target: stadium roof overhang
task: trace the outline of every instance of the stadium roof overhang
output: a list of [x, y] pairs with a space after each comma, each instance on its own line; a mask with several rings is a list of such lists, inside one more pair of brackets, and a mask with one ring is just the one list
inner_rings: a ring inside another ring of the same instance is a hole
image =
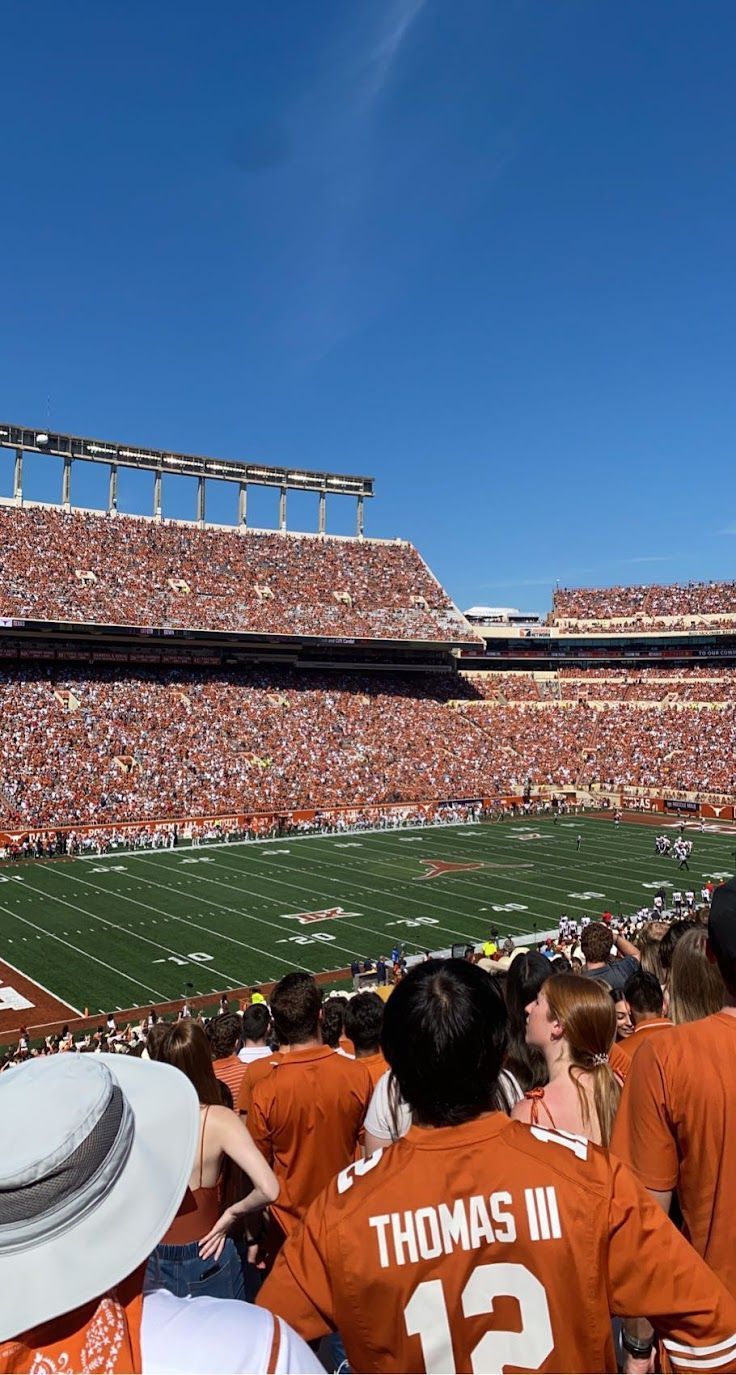
[[155, 472], [280, 488], [368, 498], [374, 496], [374, 478], [339, 474], [226, 459], [220, 459], [155, 449], [111, 441], [57, 433], [50, 430], [0, 423], [0, 447], [23, 452], [30, 452]]

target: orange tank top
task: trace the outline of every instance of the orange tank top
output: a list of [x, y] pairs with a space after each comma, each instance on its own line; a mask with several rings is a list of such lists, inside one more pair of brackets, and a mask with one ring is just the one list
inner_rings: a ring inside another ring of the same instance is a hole
[[185, 1194], [176, 1216], [161, 1241], [162, 1245], [187, 1245], [199, 1241], [213, 1228], [221, 1213], [220, 1181], [208, 1188], [202, 1185], [203, 1171], [204, 1141], [209, 1105], [205, 1109], [201, 1130], [199, 1184], [195, 1189], [188, 1188]]

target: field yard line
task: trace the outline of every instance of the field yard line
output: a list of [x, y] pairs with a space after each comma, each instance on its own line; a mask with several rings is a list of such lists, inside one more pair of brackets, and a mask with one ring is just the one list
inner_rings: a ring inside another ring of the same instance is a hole
[[[438, 910], [445, 912], [450, 912], [456, 917], [469, 921], [479, 921], [484, 925], [500, 916], [512, 914], [457, 911], [458, 907], [450, 908], [428, 896], [419, 896], [418, 891], [415, 887], [416, 878], [408, 879], [392, 879], [394, 887], [407, 890], [401, 901], [415, 903], [424, 909], [425, 913], [430, 905], [433, 911]], [[499, 895], [508, 894], [512, 897], [528, 896], [533, 903], [535, 895], [528, 891], [524, 884], [549, 892], [549, 886], [541, 881], [537, 882], [529, 877], [529, 869], [525, 868], [521, 871], [525, 875], [520, 884], [504, 883], [496, 871], [489, 871], [488, 882]], [[469, 886], [459, 875], [451, 875], [452, 881], [452, 889], [456, 890], [463, 902], [472, 902], [476, 904], [492, 902], [493, 896], [480, 892], [478, 888]], [[590, 903], [570, 901], [566, 894], [566, 902], [562, 904], [563, 909], [569, 912], [579, 911], [582, 916], [588, 913]], [[356, 886], [360, 885], [364, 891], [375, 894], [383, 895], [385, 889], [377, 889], [367, 885], [361, 876], [353, 880]], [[438, 927], [432, 929], [441, 929], [464, 937], [468, 934], [446, 926]], [[293, 866], [285, 863], [279, 866], [279, 873], [283, 868], [295, 874], [301, 872]], [[397, 859], [389, 858], [379, 862], [389, 865], [397, 863], [404, 858], [397, 854]], [[311, 860], [312, 864], [318, 864], [327, 865], [329, 861], [313, 856]], [[217, 867], [232, 872], [242, 872], [216, 861]], [[444, 895], [449, 895], [449, 889], [434, 888], [433, 892], [440, 892]], [[255, 861], [267, 862], [267, 857], [251, 856]], [[515, 861], [511, 858], [506, 867], [513, 869]], [[339, 869], [343, 867], [339, 861], [335, 861], [333, 868]], [[372, 904], [373, 910], [385, 913], [385, 909], [377, 907]], [[285, 883], [282, 886], [291, 887], [298, 887], [299, 885]], [[483, 865], [483, 861], [477, 859], [477, 850], [474, 856], [479, 865]], [[310, 889], [319, 893], [323, 893], [324, 889]], [[481, 874], [483, 868], [479, 868], [476, 873]], [[300, 886], [310, 888], [309, 883]], [[369, 863], [367, 855], [364, 860]], [[340, 882], [339, 878], [334, 882]], [[491, 863], [496, 861], [487, 861]]]
[[[258, 921], [276, 930], [283, 936], [289, 935], [290, 929], [267, 918], [244, 912], [212, 899], [210, 905], [232, 913], [242, 918], [246, 916], [249, 921]], [[280, 900], [255, 893], [241, 885], [236, 885], [209, 878], [203, 874], [190, 876], [200, 882], [206, 882], [257, 898], [261, 901], [265, 901], [281, 906]], [[330, 941], [329, 946], [330, 950], [339, 950], [353, 957], [360, 956], [360, 950], [346, 947]], [[168, 885], [156, 883], [152, 880], [145, 880], [154, 887], [158, 887], [176, 894], [176, 890]], [[368, 931], [375, 938], [384, 933], [377, 932], [370, 928], [359, 928]], [[277, 881], [269, 878], [262, 880], [270, 885]], [[282, 883], [282, 887], [297, 887], [297, 885]], [[346, 927], [353, 924], [345, 921], [341, 923]], [[390, 912], [386, 915], [394, 917], [394, 912]], [[282, 960], [282, 963], [295, 963]], [[226, 939], [235, 939], [227, 937], [222, 936]], [[328, 943], [324, 943], [324, 949]]]
[[[79, 1016], [83, 1016], [82, 1011], [63, 998], [57, 993], [55, 993], [38, 980], [16, 966], [7, 959], [4, 955], [0, 955], [0, 961], [14, 972], [30, 982], [43, 991], [57, 1002], [61, 1003]], [[56, 1023], [48, 1023], [42, 1025], [53, 1025]]]
[[[621, 879], [617, 870], [600, 864], [592, 865], [585, 865], [585, 874], [578, 879], [574, 878], [567, 866], [553, 863], [547, 856], [556, 854], [556, 850], [543, 842], [528, 842], [530, 848], [533, 844], [533, 853], [542, 860], [545, 870], [552, 870], [558, 873], [570, 874], [571, 881], [587, 885], [589, 881], [593, 883], [597, 882], [595, 875], [601, 874], [614, 876], [610, 881], [615, 884], [622, 890], [628, 889], [641, 895], [642, 882], [634, 879]], [[620, 860], [630, 861], [643, 871], [648, 867], [649, 854], [641, 858], [633, 857], [625, 847], [621, 847]], [[692, 878], [701, 880], [695, 856], [692, 856], [695, 866], [691, 872]], [[678, 871], [671, 869], [661, 873], [660, 878], [665, 881], [668, 873]], [[615, 864], [617, 855], [610, 855]], [[652, 861], [656, 860], [657, 856], [651, 855]], [[705, 867], [703, 874], [709, 872]], [[461, 845], [462, 840], [458, 838]]]
[[[125, 979], [136, 986], [154, 994], [161, 1001], [167, 1001], [166, 995], [146, 984], [142, 980], [136, 979], [97, 957], [43, 927], [0, 904], [0, 910], [10, 916], [47, 936], [79, 954]], [[61, 1001], [65, 1001], [60, 994], [53, 994]], [[30, 974], [25, 976], [31, 978]]]
[[[184, 958], [183, 952], [178, 951], [154, 941], [127, 928], [120, 927], [116, 924], [65, 901], [54, 896], [53, 900], [74, 908], [113, 928], [121, 934], [130, 935], [142, 940], [160, 950], [164, 950], [179, 957]], [[128, 897], [124, 894], [116, 892], [113, 897], [143, 907], [147, 911], [153, 911], [172, 920], [179, 921], [188, 926], [193, 924], [187, 918], [176, 916], [169, 911], [155, 907], [150, 904]], [[238, 986], [242, 981], [239, 976], [227, 974], [208, 963], [206, 966], [198, 962], [194, 961], [195, 966], [212, 972]], [[113, 896], [107, 889], [71, 874], [67, 873], [62, 875], [73, 882], [78, 882], [99, 892], [108, 897]], [[266, 952], [249, 945], [247, 947], [268, 958], [280, 959], [277, 955], [272, 956]], [[44, 890], [36, 889], [31, 885], [27, 885], [33, 891], [42, 892], [44, 896], [49, 896]], [[281, 962], [293, 967], [294, 961], [281, 960]], [[176, 889], [166, 889], [172, 893], [176, 893]], [[243, 942], [234, 942], [238, 944], [247, 944]], [[143, 880], [150, 884], [151, 880]], [[202, 926], [201, 930], [209, 930]], [[210, 930], [209, 934], [216, 934]]]
[[[270, 898], [256, 893], [239, 885], [229, 883], [204, 875], [192, 875], [199, 882], [206, 882], [238, 892], [245, 892], [252, 897], [259, 897], [263, 900], [278, 904], [280, 899]], [[327, 890], [323, 888], [315, 888], [307, 882], [298, 883], [290, 883], [280, 877], [282, 865], [279, 868], [279, 879], [264, 876], [260, 881], [269, 885], [277, 883], [283, 888], [292, 888], [299, 892], [306, 890], [320, 894], [324, 897]], [[378, 932], [373, 928], [351, 921], [347, 918], [340, 918], [341, 928], [346, 929], [351, 927], [365, 932], [375, 939], [381, 936], [386, 936], [386, 932]], [[380, 913], [395, 920], [400, 919], [392, 909], [386, 909], [371, 903], [371, 910], [376, 913]], [[445, 926], [438, 925], [430, 928], [435, 931], [441, 930], [466, 938], [467, 933]], [[216, 868], [241, 875], [243, 870], [214, 861]], [[284, 934], [291, 928], [281, 927], [265, 918], [253, 917], [250, 919], [263, 921], [279, 930]], [[359, 951], [350, 949], [331, 943], [330, 948], [339, 949], [354, 956], [359, 955]], [[379, 889], [366, 888], [363, 890], [383, 896], [385, 890]], [[255, 860], [264, 863], [269, 861], [258, 856], [250, 856]], [[289, 872], [299, 873], [300, 871], [288, 866], [283, 866], [289, 868]], [[327, 900], [335, 901], [334, 896]], [[420, 946], [422, 942], [413, 942]]]

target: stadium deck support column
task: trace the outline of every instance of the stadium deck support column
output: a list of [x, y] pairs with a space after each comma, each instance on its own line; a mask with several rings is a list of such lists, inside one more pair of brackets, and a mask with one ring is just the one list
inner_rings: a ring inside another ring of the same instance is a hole
[[16, 449], [14, 468], [14, 476], [13, 495], [15, 500], [18, 505], [22, 504], [23, 449]]
[[364, 512], [363, 508], [364, 504], [362, 495], [357, 496], [357, 519], [356, 532], [359, 538], [364, 536]]
[[66, 510], [70, 509], [71, 503], [71, 481], [72, 459], [70, 455], [65, 455], [63, 463], [62, 488], [62, 503]]
[[205, 521], [205, 477], [199, 476], [197, 480], [197, 514], [196, 516], [198, 523], [203, 525]]
[[247, 526], [247, 482], [242, 481], [239, 483], [238, 500], [238, 522], [241, 527]]
[[160, 519], [161, 515], [162, 481], [162, 475], [161, 470], [155, 470], [154, 475], [153, 517]]
[[279, 511], [279, 531], [286, 531], [287, 525], [287, 488], [283, 485], [280, 490]]
[[110, 464], [108, 498], [108, 514], [117, 511], [118, 491], [118, 468], [117, 464]]
[[319, 494], [318, 523], [318, 532], [324, 535], [326, 526], [326, 492], [323, 488]]

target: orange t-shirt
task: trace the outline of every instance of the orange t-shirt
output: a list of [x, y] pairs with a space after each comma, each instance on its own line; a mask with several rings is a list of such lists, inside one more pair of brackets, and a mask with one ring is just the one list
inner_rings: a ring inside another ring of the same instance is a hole
[[736, 1176], [736, 1016], [724, 1012], [650, 1036], [633, 1059], [614, 1125], [611, 1150], [631, 1167], [645, 1187], [661, 1192], [677, 1189], [686, 1237], [732, 1293], [736, 1297], [736, 1249], [733, 1225], [733, 1189]]
[[378, 1081], [389, 1068], [388, 1064], [380, 1051], [370, 1055], [358, 1057], [358, 1061], [367, 1069], [371, 1077], [372, 1085], [374, 1088]]
[[692, 1352], [720, 1362], [709, 1370], [736, 1370], [736, 1303], [625, 1167], [584, 1138], [515, 1122], [496, 1112], [457, 1127], [424, 1129], [413, 1126], [404, 1139], [343, 1171], [309, 1208], [302, 1226], [287, 1240], [256, 1302], [278, 1313], [309, 1341], [334, 1328], [341, 1332], [351, 1368], [364, 1372], [575, 1371], [605, 1372], [616, 1369], [609, 1313], [649, 1317], [665, 1340], [674, 1370], [693, 1370]]
[[623, 1042], [614, 1041], [609, 1051], [609, 1067], [619, 1078], [623, 1082], [628, 1071], [630, 1063], [628, 1058], [622, 1050]]
[[262, 1079], [268, 1076], [273, 1068], [281, 1059], [281, 1055], [278, 1051], [267, 1057], [262, 1057], [244, 1066], [244, 1072], [241, 1082], [239, 1092], [235, 1101], [235, 1109], [242, 1114], [246, 1114], [250, 1111], [252, 1091], [256, 1084]]
[[213, 1069], [216, 1077], [228, 1086], [233, 1096], [233, 1106], [237, 1101], [246, 1066], [239, 1060], [238, 1055], [234, 1055], [213, 1061]]
[[651, 1036], [656, 1035], [658, 1031], [672, 1027], [673, 1023], [668, 1018], [652, 1015], [639, 1022], [631, 1035], [621, 1042], [617, 1043], [622, 1054], [617, 1059], [615, 1071], [624, 1082], [630, 1071], [631, 1063], [634, 1057]]
[[280, 1183], [280, 1195], [271, 1212], [287, 1236], [317, 1195], [339, 1171], [354, 1159], [356, 1144], [372, 1094], [372, 1082], [368, 1070], [358, 1061], [351, 1060], [323, 1045], [283, 1053], [274, 1068], [253, 1087], [247, 1125], [256, 1144], [271, 1165]]

